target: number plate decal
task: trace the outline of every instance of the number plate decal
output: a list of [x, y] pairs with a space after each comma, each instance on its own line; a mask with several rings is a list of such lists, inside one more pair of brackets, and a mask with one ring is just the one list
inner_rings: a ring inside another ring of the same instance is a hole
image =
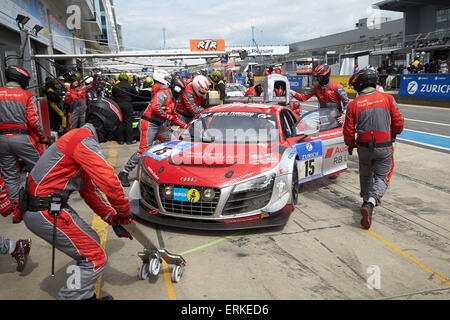
[[300, 159], [297, 162], [298, 176], [300, 182], [305, 182], [319, 178], [323, 176], [323, 170], [322, 166], [323, 162], [323, 146], [322, 141], [318, 140], [295, 145], [295, 147]]

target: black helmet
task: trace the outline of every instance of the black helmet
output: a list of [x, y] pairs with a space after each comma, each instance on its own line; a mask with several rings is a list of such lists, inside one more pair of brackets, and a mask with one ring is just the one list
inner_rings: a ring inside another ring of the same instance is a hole
[[13, 81], [19, 83], [19, 85], [23, 88], [21, 89], [26, 89], [28, 86], [29, 82], [31, 78], [30, 74], [24, 69], [17, 66], [9, 66], [5, 71], [5, 76], [7, 81]]
[[185, 84], [183, 80], [178, 78], [174, 78], [171, 80], [170, 87], [170, 88], [175, 99], [176, 99], [180, 98], [183, 93], [185, 89]]
[[[93, 101], [89, 106], [86, 116], [86, 122], [92, 123], [96, 128], [99, 135], [99, 142], [105, 142], [111, 140], [114, 134], [118, 130], [123, 118], [119, 106], [112, 100], [103, 97]], [[100, 120], [102, 124], [102, 129], [96, 126], [98, 120]]]
[[364, 88], [371, 87], [376, 88], [376, 86], [378, 79], [376, 74], [374, 70], [370, 68], [364, 68], [364, 69], [355, 74], [352, 75], [349, 80], [349, 85], [353, 87], [357, 92], [361, 92]]
[[324, 64], [316, 67], [314, 71], [314, 75], [318, 82], [321, 86], [326, 85], [329, 81], [330, 76], [331, 72], [331, 68], [328, 65]]
[[260, 84], [256, 84], [254, 88], [257, 95], [258, 96], [259, 96], [263, 93], [263, 89], [264, 90], [262, 85]]

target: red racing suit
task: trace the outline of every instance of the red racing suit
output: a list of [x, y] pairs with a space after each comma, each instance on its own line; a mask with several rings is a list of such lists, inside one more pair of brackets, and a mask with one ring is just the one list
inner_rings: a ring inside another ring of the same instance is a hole
[[342, 85], [333, 81], [329, 81], [328, 85], [322, 86], [317, 82], [315, 82], [313, 87], [305, 92], [304, 94], [296, 93], [292, 96], [296, 99], [303, 102], [309, 99], [313, 96], [316, 96], [319, 102], [320, 108], [337, 108], [341, 114], [345, 114], [349, 101], [346, 93]]
[[87, 106], [86, 103], [86, 94], [95, 88], [97, 84], [97, 77], [94, 77], [94, 81], [90, 87], [86, 89], [82, 86], [79, 86], [75, 88], [69, 87], [64, 102], [70, 106], [68, 118], [69, 122], [69, 129], [74, 129], [83, 126], [85, 123], [85, 118]]
[[0, 214], [5, 217], [12, 213], [14, 209], [14, 205], [11, 201], [8, 195], [8, 191], [7, 190], [4, 182], [0, 172]]
[[17, 167], [17, 161], [20, 157], [31, 169], [35, 164], [43, 152], [43, 146], [36, 140], [38, 139], [42, 141], [46, 140], [40, 121], [36, 97], [30, 92], [23, 89], [15, 82], [9, 82], [5, 87], [0, 87], [0, 168], [2, 168], [3, 178], [7, 186], [10, 198], [14, 201], [18, 198], [20, 183], [20, 174]]
[[[101, 151], [95, 127], [89, 123], [81, 128], [71, 130], [50, 146], [37, 163], [29, 175], [28, 182], [30, 196], [46, 198], [53, 194], [63, 190], [70, 193], [77, 191], [93, 211], [110, 225], [115, 217], [131, 214], [129, 202], [112, 167], [106, 161]], [[94, 285], [107, 261], [107, 257], [96, 232], [69, 206], [65, 206], [57, 217], [56, 229], [56, 247], [77, 261], [80, 271], [82, 289], [63, 287], [58, 294], [58, 299], [82, 299], [91, 297], [94, 291]], [[45, 207], [37, 209], [30, 206], [22, 215], [26, 226], [34, 233], [48, 242], [52, 243], [54, 217]], [[15, 221], [20, 221], [20, 218], [15, 211]], [[104, 193], [109, 203], [101, 196], [100, 191]]]
[[389, 184], [393, 171], [394, 166], [392, 138], [401, 133], [404, 126], [404, 119], [400, 112], [394, 99], [391, 95], [378, 91], [374, 88], [367, 88], [349, 104], [343, 131], [345, 144], [351, 148], [358, 146], [359, 168], [361, 191], [361, 195], [366, 202], [369, 197], [374, 197], [378, 205]]
[[195, 92], [191, 82], [186, 86], [185, 90], [177, 104], [176, 109], [177, 112], [184, 117], [185, 122], [187, 123], [199, 113], [204, 110], [205, 105], [202, 96], [198, 96]]
[[255, 91], [254, 87], [250, 87], [245, 93], [245, 96], [257, 96], [256, 89]]
[[157, 132], [153, 133], [148, 129], [158, 127], [165, 130], [170, 123], [184, 128], [187, 125], [179, 120], [175, 111], [175, 101], [173, 98], [169, 88], [165, 86], [161, 86], [154, 94], [151, 102], [147, 107], [142, 116], [140, 123], [141, 133], [141, 137], [138, 155], [140, 156], [152, 143]]

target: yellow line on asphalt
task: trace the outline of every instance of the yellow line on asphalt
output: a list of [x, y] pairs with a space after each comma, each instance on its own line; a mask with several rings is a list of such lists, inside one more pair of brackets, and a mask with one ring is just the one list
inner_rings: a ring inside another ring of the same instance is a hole
[[439, 279], [448, 285], [450, 285], [450, 281], [443, 276], [436, 272], [430, 268], [409, 255], [384, 239], [370, 230], [366, 230], [367, 232], [379, 240], [383, 243], [402, 255], [419, 266]]
[[[104, 250], [106, 247], [106, 243], [109, 225], [101, 219], [101, 217], [94, 213], [91, 228], [99, 234], [100, 243]], [[108, 156], [107, 161], [110, 166], [115, 167], [116, 165], [117, 155], [118, 153], [116, 145], [114, 148], [110, 150]], [[100, 297], [101, 285], [102, 279], [102, 275], [100, 275], [96, 282], [94, 286], [95, 290], [94, 291], [97, 297]], [[102, 192], [102, 196], [106, 199], [105, 195]]]
[[169, 300], [176, 300], [176, 296], [174, 290], [171, 279], [171, 272], [169, 271], [169, 267], [167, 263], [163, 260], [162, 265], [163, 273], [167, 291], [168, 293]]

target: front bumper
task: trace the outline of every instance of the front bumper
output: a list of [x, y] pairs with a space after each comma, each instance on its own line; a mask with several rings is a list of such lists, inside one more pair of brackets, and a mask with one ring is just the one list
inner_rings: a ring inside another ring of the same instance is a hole
[[226, 230], [256, 228], [280, 226], [284, 226], [293, 210], [291, 195], [288, 188], [280, 189], [279, 185], [282, 180], [282, 184], [289, 186], [288, 180], [288, 176], [279, 176], [275, 178], [274, 187], [269, 201], [261, 209], [246, 211], [244, 210], [233, 212], [228, 204], [232, 194], [233, 186], [222, 188], [214, 209], [207, 214], [203, 211], [194, 215], [188, 214], [180, 214], [179, 212], [167, 211], [167, 204], [163, 204], [164, 200], [159, 192], [159, 184], [145, 173], [139, 173], [138, 176], [145, 175], [144, 179], [141, 178], [134, 183], [129, 196], [132, 213], [136, 216], [144, 220], [154, 223], [171, 226], [194, 229], [211, 230]]

